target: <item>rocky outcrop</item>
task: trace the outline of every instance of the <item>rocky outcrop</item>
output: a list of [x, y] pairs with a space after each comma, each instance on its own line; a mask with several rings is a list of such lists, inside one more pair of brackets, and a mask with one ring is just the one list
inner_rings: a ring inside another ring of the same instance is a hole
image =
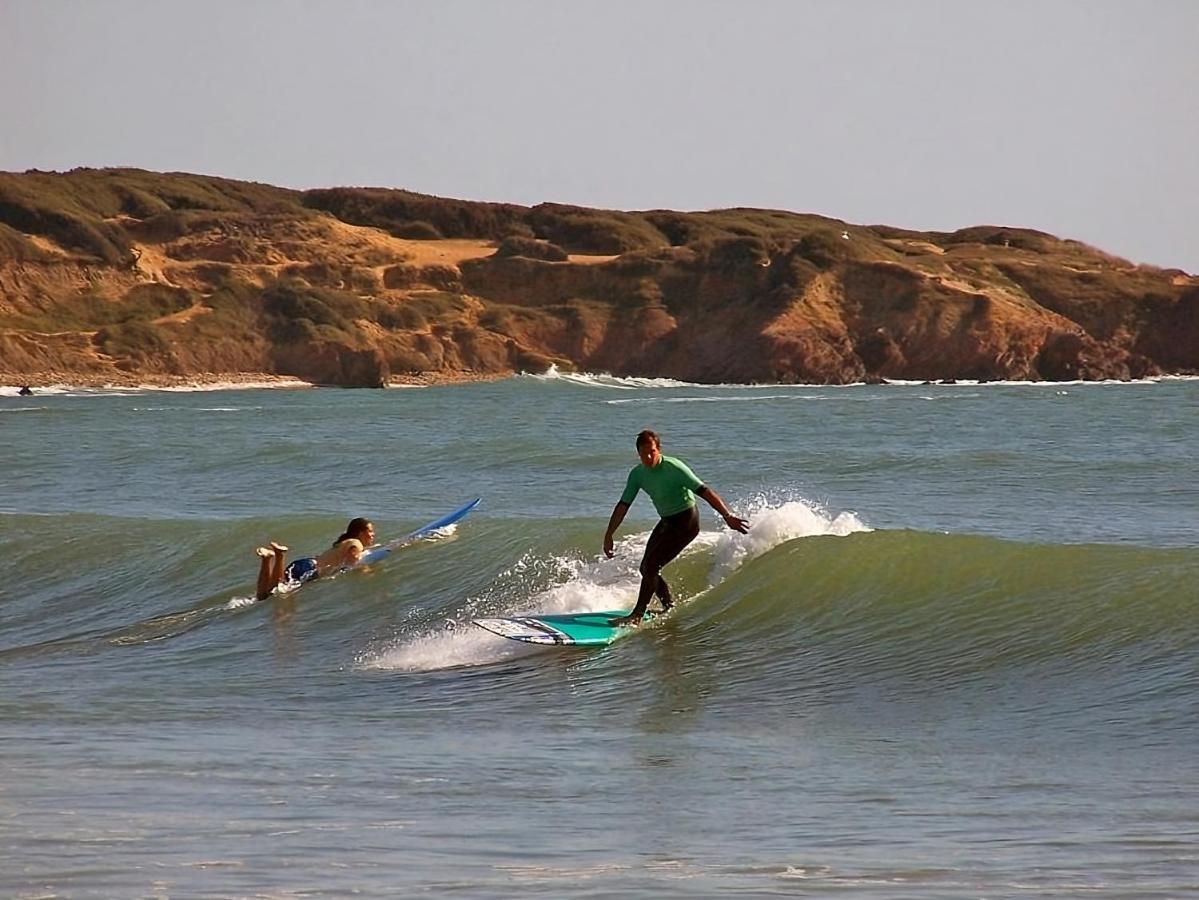
[[390, 376], [390, 365], [379, 348], [354, 349], [333, 342], [310, 342], [282, 346], [275, 348], [273, 372], [283, 375], [290, 375], [319, 384], [344, 387], [382, 388], [387, 386]]
[[886, 379], [1074, 380], [1199, 372], [1199, 279], [1180, 271], [1137, 266], [1079, 243], [1028, 230], [982, 226], [946, 234], [857, 226], [815, 216], [760, 210], [628, 213], [552, 205], [475, 204], [396, 191], [344, 189], [303, 193], [218, 179], [123, 170], [80, 170], [68, 174], [0, 175], [0, 376], [23, 383], [49, 372], [94, 382], [116, 377], [265, 372], [344, 386], [382, 386], [395, 376], [481, 374], [560, 367], [705, 381], [842, 383]]

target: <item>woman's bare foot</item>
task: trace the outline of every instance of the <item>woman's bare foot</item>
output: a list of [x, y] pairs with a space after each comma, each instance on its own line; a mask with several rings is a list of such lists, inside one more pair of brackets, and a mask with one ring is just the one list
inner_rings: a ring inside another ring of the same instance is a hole
[[269, 547], [261, 546], [256, 548], [255, 552], [259, 557], [266, 558], [271, 557], [275, 555], [275, 551]]
[[270, 546], [274, 552], [281, 553], [286, 553], [290, 548], [286, 546], [273, 541], [270, 544]]

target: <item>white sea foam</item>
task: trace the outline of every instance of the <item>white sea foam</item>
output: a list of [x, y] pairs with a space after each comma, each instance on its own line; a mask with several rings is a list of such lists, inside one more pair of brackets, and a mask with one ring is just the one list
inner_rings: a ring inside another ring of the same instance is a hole
[[[523, 373], [518, 377], [537, 381], [570, 383], [588, 387], [611, 388], [630, 390], [652, 388], [697, 388], [724, 391], [740, 391], [762, 389], [810, 392], [815, 389], [824, 392], [842, 391], [848, 388], [873, 387], [877, 388], [923, 386], [940, 388], [973, 387], [1060, 387], [1066, 385], [1149, 385], [1170, 381], [1199, 380], [1199, 376], [1187, 375], [1165, 375], [1132, 380], [1068, 381], [1049, 381], [956, 379], [952, 381], [884, 379], [879, 383], [856, 382], [844, 384], [826, 384], [730, 383], [708, 384], [661, 378], [615, 376], [607, 373], [565, 372], [552, 365], [543, 373]], [[809, 394], [801, 397], [790, 393], [752, 398], [756, 400], [776, 399], [828, 399], [828, 394], [818, 395]], [[725, 398], [723, 397], [653, 398], [666, 402], [711, 402]], [[636, 399], [604, 401], [613, 404], [639, 402]]]
[[238, 382], [234, 381], [167, 386], [148, 386], [141, 389], [148, 391], [158, 391], [183, 393], [259, 389], [306, 389], [314, 387], [311, 383], [297, 379], [280, 378], [275, 380]]
[[132, 407], [132, 412], [160, 412], [175, 411], [198, 412], [251, 412], [262, 411], [267, 407], [260, 406], [226, 407], [202, 407], [180, 406], [158, 406]]
[[382, 650], [364, 653], [356, 661], [357, 668], [368, 671], [426, 672], [454, 668], [491, 664], [539, 652], [536, 646], [503, 639], [467, 623], [451, 623], [445, 631], [432, 631], [410, 638]]
[[[614, 557], [577, 558], [558, 556], [542, 560], [525, 556], [499, 577], [499, 582], [522, 584], [531, 575], [554, 582], [502, 603], [498, 610], [492, 600], [480, 597], [468, 605], [463, 619], [446, 621], [444, 629], [406, 638], [382, 650], [362, 655], [357, 664], [364, 669], [418, 672], [494, 663], [544, 650], [534, 645], [523, 645], [471, 626], [469, 618], [608, 611], [631, 607], [640, 583], [639, 564], [650, 534], [649, 530], [628, 535], [616, 543]], [[743, 564], [785, 542], [799, 538], [820, 535], [841, 536], [871, 530], [851, 511], [833, 515], [802, 499], [780, 499], [761, 496], [747, 503], [750, 531], [744, 535], [722, 527], [718, 530], [704, 530], [682, 555], [711, 554], [713, 562], [707, 578], [710, 588], [719, 584]], [[705, 507], [705, 520], [711, 516]]]
[[[86, 387], [63, 383], [32, 388], [34, 396], [65, 396], [76, 397], [137, 395], [149, 393], [194, 393], [259, 389], [288, 389], [311, 388], [313, 384], [295, 379], [281, 378], [267, 381], [220, 381], [172, 385], [107, 385], [95, 387]], [[0, 396], [17, 396], [21, 386], [0, 385]]]
[[[640, 403], [737, 403], [771, 401], [826, 401], [837, 399], [831, 395], [803, 394], [778, 394], [760, 395], [732, 394], [727, 392], [715, 395], [680, 397], [663, 397], [655, 396], [631, 398], [612, 399], [603, 401], [607, 405], [622, 405]], [[727, 390], [730, 386], [713, 386]], [[811, 390], [811, 386], [804, 386], [806, 390]]]
[[602, 387], [623, 389], [693, 387], [698, 385], [666, 378], [629, 377], [615, 376], [604, 373], [583, 373], [561, 372], [556, 365], [552, 365], [543, 373], [523, 373], [517, 377], [546, 382], [557, 381], [591, 387]]
[[1057, 388], [1064, 386], [1097, 385], [1120, 385], [1137, 386], [1152, 385], [1164, 382], [1199, 380], [1199, 376], [1185, 375], [1164, 375], [1138, 379], [1072, 380], [1065, 381], [1001, 380], [993, 380], [983, 381], [971, 379], [956, 379], [952, 381], [909, 380], [889, 379], [885, 381], [885, 385], [904, 386], [922, 386], [942, 388], [969, 387], [1024, 387]]

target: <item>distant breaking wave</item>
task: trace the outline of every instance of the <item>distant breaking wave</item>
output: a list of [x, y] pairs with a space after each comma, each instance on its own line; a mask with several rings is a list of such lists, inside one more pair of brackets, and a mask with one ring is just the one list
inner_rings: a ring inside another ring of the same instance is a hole
[[654, 388], [702, 387], [702, 385], [665, 378], [623, 377], [602, 373], [583, 373], [561, 372], [556, 365], [552, 365], [543, 373], [522, 373], [519, 378], [545, 382], [561, 382], [592, 387], [603, 387], [625, 389]]
[[[573, 384], [582, 386], [633, 390], [643, 388], [691, 388], [736, 390], [770, 388], [788, 390], [829, 390], [867, 386], [867, 382], [856, 382], [845, 384], [785, 383], [697, 383], [668, 378], [617, 376], [606, 373], [564, 372], [552, 364], [544, 373], [521, 373], [518, 378], [535, 381]], [[942, 388], [967, 387], [977, 388], [1000, 387], [1025, 387], [1058, 388], [1065, 386], [1110, 385], [1151, 385], [1165, 382], [1199, 380], [1199, 376], [1183, 375], [1165, 375], [1127, 381], [1106, 380], [1102, 381], [1073, 380], [1069, 381], [1026, 381], [1014, 380], [980, 381], [975, 379], [923, 380], [883, 379], [881, 383], [868, 385], [872, 387], [896, 386], [901, 387], [924, 386]]]

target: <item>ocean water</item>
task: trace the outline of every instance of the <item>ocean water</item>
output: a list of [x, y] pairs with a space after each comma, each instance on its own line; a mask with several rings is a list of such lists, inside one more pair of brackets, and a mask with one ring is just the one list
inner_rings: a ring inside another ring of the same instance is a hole
[[[0, 896], [11, 897], [987, 897], [1185, 897], [1199, 894], [1199, 380], [1049, 385], [710, 386], [552, 373], [491, 383], [383, 391], [291, 390], [0, 392], [0, 552]], [[655, 520], [647, 498], [639, 498], [619, 534], [616, 559], [601, 558], [601, 535], [647, 426], [754, 525], [737, 536], [703, 505], [702, 536], [666, 573], [684, 602], [676, 613], [604, 649], [530, 648], [472, 627], [471, 617], [631, 606], [640, 551]], [[325, 547], [354, 515], [372, 517], [382, 539], [403, 534], [478, 495], [482, 506], [452, 531], [394, 553], [386, 563], [254, 602], [255, 546], [274, 538], [305, 554]]]

